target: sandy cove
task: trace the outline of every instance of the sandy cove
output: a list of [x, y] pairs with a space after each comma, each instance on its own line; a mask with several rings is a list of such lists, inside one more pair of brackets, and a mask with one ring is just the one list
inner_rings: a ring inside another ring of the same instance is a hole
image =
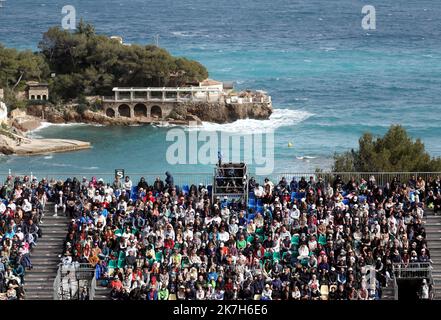
[[25, 132], [34, 130], [41, 126], [41, 121], [37, 118], [16, 112], [14, 117], [8, 121], [8, 127], [3, 126], [0, 130], [0, 153], [7, 155], [17, 155], [21, 156], [46, 154], [48, 153], [67, 152], [87, 149], [91, 148], [90, 142], [66, 139], [48, 139], [30, 138], [26, 136]]

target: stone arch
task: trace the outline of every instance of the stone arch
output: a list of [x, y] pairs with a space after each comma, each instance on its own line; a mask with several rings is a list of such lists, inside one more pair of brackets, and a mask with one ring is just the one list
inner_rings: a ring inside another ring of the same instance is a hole
[[42, 100], [47, 100], [47, 96], [45, 95], [44, 94], [42, 98], [44, 99]]
[[35, 95], [31, 95], [31, 100], [35, 100]]
[[41, 95], [37, 95], [37, 100], [41, 100]]
[[106, 116], [114, 118], [112, 117], [115, 117], [115, 110], [111, 108], [107, 108], [106, 111]]
[[125, 104], [121, 104], [118, 108], [119, 115], [123, 117], [127, 117], [130, 118], [131, 116], [131, 111], [129, 105]]
[[151, 117], [156, 118], [157, 118], [161, 119], [162, 117], [162, 110], [160, 106], [155, 105], [151, 107]]
[[139, 103], [134, 106], [134, 116], [137, 117], [147, 117], [147, 109], [146, 105], [142, 104], [143, 103]]

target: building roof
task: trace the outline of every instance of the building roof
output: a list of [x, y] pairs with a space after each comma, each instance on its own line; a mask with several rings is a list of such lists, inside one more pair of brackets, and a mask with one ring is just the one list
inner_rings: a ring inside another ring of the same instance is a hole
[[201, 82], [200, 83], [201, 86], [211, 86], [224, 84], [222, 82], [207, 78], [208, 79], [206, 79]]
[[49, 85], [46, 83], [40, 83], [36, 81], [29, 81], [25, 83], [28, 85], [26, 86], [31, 87], [46, 87]]
[[223, 85], [224, 89], [233, 89], [234, 87], [234, 83], [231, 81], [226, 81], [228, 82], [223, 82]]

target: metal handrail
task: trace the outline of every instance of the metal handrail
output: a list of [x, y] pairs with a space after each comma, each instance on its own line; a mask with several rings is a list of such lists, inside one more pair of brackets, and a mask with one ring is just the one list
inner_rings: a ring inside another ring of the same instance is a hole
[[[80, 288], [80, 284], [81, 282], [88, 287], [89, 293], [89, 299], [95, 295], [96, 282], [95, 275], [95, 268], [91, 265], [87, 263], [82, 263], [74, 262], [69, 264], [59, 264], [58, 266], [57, 275], [54, 281], [54, 300], [69, 300], [79, 298]], [[68, 290], [64, 290], [65, 279], [67, 279]], [[69, 292], [67, 297], [65, 297], [65, 292]], [[71, 282], [75, 280], [77, 282]]]
[[413, 279], [417, 278], [422, 279], [432, 279], [432, 268], [430, 263], [422, 262], [413, 262], [408, 264], [400, 263], [394, 263], [393, 268], [394, 276], [399, 279], [404, 279], [409, 278]]
[[61, 280], [61, 270], [60, 265], [57, 270], [57, 274], [54, 280], [53, 287], [53, 300], [61, 300], [61, 298], [59, 292]]
[[[318, 172], [275, 172], [269, 175], [258, 176], [249, 171], [248, 177], [254, 176], [259, 180], [267, 177], [276, 184], [282, 177], [286, 177], [288, 184], [294, 176], [297, 180], [304, 176], [307, 180], [311, 175], [315, 179], [321, 178], [324, 180], [330, 180], [339, 175], [345, 182], [353, 177], [357, 180], [363, 179], [368, 180], [372, 175], [375, 179], [376, 183], [381, 185], [391, 181], [393, 177], [398, 177], [401, 182], [405, 182], [413, 176], [417, 177], [420, 176], [426, 180], [430, 177], [436, 178], [441, 176], [441, 172]], [[114, 178], [115, 174], [114, 172], [55, 172], [35, 172], [31, 171], [25, 172], [12, 172], [10, 169], [9, 174], [16, 176], [32, 176], [36, 174], [39, 178], [44, 177], [49, 178], [76, 177], [80, 178], [84, 176], [87, 177], [105, 177]], [[172, 172], [172, 175], [176, 178], [200, 177], [204, 180], [212, 179], [214, 173], [206, 172]], [[150, 172], [125, 172], [131, 177], [145, 177], [151, 179], [158, 177], [164, 177], [166, 173]], [[4, 173], [0, 177], [6, 178], [8, 174]]]
[[399, 298], [399, 294], [398, 289], [399, 291], [398, 285], [395, 274], [393, 275], [394, 295], [394, 300], [398, 300]]
[[89, 300], [94, 300], [95, 296], [95, 293], [97, 284], [97, 280], [95, 274], [91, 282], [89, 289]]

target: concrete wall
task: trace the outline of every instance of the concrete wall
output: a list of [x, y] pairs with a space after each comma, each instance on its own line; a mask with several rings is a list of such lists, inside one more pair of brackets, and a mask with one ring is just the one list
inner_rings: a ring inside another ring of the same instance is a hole
[[165, 119], [169, 116], [173, 109], [175, 105], [174, 103], [164, 102], [126, 102], [128, 103], [120, 102], [103, 102], [103, 113], [109, 117], [146, 118], [155, 118], [159, 120]]
[[[31, 100], [48, 100], [49, 96], [49, 94], [48, 89], [33, 88], [29, 88], [28, 93], [28, 99]], [[37, 97], [40, 96], [40, 98]]]

